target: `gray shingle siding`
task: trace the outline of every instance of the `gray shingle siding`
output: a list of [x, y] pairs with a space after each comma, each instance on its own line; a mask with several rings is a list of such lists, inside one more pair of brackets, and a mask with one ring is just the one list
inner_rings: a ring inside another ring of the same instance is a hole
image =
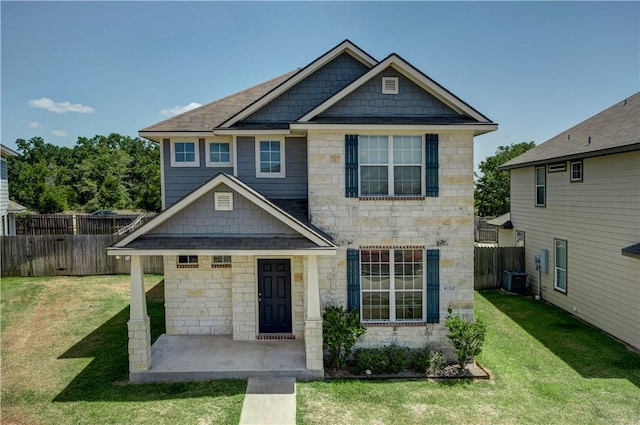
[[[204, 236], [209, 235], [231, 234], [236, 235], [296, 235], [297, 233], [272, 216], [225, 185], [221, 185], [204, 195], [149, 233], [159, 235], [184, 235], [188, 234]], [[214, 192], [233, 192], [233, 211], [214, 211]]]
[[[238, 169], [237, 177], [244, 182], [268, 198], [293, 199], [307, 197], [307, 144], [305, 138], [285, 138], [285, 162], [286, 178], [256, 178], [255, 149], [254, 137], [237, 137], [237, 144], [238, 159], [237, 163]], [[268, 136], [264, 139], [268, 141]]]
[[250, 123], [279, 122], [287, 123], [297, 119], [354, 81], [368, 71], [367, 67], [347, 53], [343, 53], [271, 102], [245, 119], [240, 125], [245, 126]]
[[[319, 117], [378, 116], [393, 116], [414, 117], [437, 116], [455, 116], [460, 115], [439, 100], [393, 69], [387, 68], [355, 91], [322, 113]], [[398, 95], [382, 94], [381, 77], [398, 77]]]
[[210, 178], [220, 172], [233, 174], [233, 167], [205, 167], [205, 143], [199, 142], [200, 162], [200, 167], [171, 167], [171, 162], [170, 143], [167, 139], [162, 142], [162, 152], [164, 164], [165, 196], [165, 200], [167, 208]]

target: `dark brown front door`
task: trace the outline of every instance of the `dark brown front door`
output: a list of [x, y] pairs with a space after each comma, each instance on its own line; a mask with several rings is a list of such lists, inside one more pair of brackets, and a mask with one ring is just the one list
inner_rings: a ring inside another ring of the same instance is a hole
[[286, 259], [270, 259], [268, 260], [258, 260], [258, 288], [259, 310], [259, 333], [292, 333], [291, 305], [291, 283], [290, 260]]

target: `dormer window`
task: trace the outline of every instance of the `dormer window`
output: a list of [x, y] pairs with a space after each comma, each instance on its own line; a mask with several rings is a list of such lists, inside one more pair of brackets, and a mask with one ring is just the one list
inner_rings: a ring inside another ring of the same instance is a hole
[[382, 80], [382, 94], [398, 94], [398, 78], [396, 77], [383, 77]]

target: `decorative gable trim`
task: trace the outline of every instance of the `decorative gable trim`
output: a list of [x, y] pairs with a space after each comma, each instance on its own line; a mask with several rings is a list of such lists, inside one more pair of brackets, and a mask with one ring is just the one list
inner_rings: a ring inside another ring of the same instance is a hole
[[365, 65], [370, 68], [378, 63], [375, 59], [346, 39], [341, 43], [311, 63], [262, 97], [257, 100], [222, 123], [219, 127], [224, 128], [228, 128], [240, 121], [246, 118], [288, 90], [331, 61], [344, 52], [346, 52]]
[[358, 79], [299, 119], [299, 122], [308, 122], [312, 119], [328, 109], [378, 75], [387, 68], [391, 67], [428, 92], [448, 106], [460, 114], [469, 116], [481, 123], [492, 123], [491, 120], [466, 103], [442, 86], [430, 78], [396, 54], [392, 54], [379, 63]]
[[[323, 236], [304, 224], [294, 217], [275, 205], [262, 195], [235, 177], [225, 173], [218, 173], [210, 180], [184, 197], [152, 220], [108, 249], [111, 250], [124, 247], [139, 237], [145, 235], [171, 218], [192, 203], [221, 184], [224, 184], [237, 193], [255, 204], [292, 229], [316, 244], [321, 248], [335, 248], [334, 244]], [[115, 255], [118, 253], [112, 251], [110, 255]]]

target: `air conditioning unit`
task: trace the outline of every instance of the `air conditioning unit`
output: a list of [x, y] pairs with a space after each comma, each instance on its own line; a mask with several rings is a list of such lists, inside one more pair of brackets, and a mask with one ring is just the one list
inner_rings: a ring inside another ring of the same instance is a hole
[[521, 272], [504, 270], [503, 272], [502, 287], [504, 290], [511, 293], [524, 294], [526, 287], [526, 280], [527, 274]]

